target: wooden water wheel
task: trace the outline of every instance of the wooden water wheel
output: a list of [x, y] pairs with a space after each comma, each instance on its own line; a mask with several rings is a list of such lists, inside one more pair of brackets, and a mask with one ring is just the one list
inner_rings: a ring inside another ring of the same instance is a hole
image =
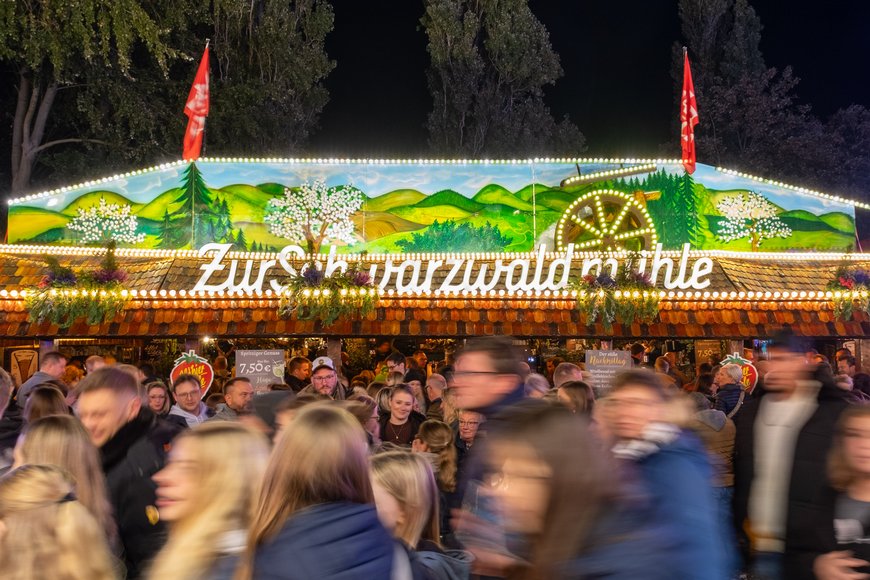
[[556, 245], [558, 250], [563, 250], [571, 243], [575, 244], [575, 249], [583, 251], [636, 251], [653, 249], [657, 242], [657, 235], [654, 224], [646, 208], [646, 199], [655, 199], [657, 192], [629, 194], [613, 190], [596, 190], [582, 195], [570, 205], [559, 220], [556, 230]]

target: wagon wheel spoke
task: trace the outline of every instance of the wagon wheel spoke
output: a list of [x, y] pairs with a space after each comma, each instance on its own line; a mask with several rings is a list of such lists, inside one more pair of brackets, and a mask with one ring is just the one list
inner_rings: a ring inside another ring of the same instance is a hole
[[572, 214], [570, 217], [573, 222], [582, 227], [594, 235], [599, 237], [603, 235], [601, 231], [593, 225], [576, 215]]
[[609, 231], [611, 235], [615, 234], [617, 229], [631, 209], [631, 205], [626, 203], [621, 209], [617, 216], [614, 220]]

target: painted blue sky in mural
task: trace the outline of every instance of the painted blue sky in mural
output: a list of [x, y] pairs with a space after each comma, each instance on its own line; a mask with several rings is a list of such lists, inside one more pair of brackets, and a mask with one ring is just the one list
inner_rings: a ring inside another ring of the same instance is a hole
[[[444, 189], [452, 189], [470, 198], [485, 185], [497, 183], [511, 191], [516, 191], [532, 183], [556, 186], [564, 179], [576, 175], [576, 167], [571, 163], [463, 164], [350, 164], [201, 162], [199, 166], [208, 185], [214, 189], [240, 183], [252, 185], [271, 182], [292, 185], [324, 177], [329, 185], [353, 184], [372, 198], [399, 189], [415, 189], [429, 195]], [[72, 190], [53, 196], [25, 202], [20, 205], [61, 210], [82, 194], [92, 191], [110, 191], [119, 193], [134, 203], [146, 203], [164, 191], [178, 186], [184, 165], [118, 179], [110, 182]], [[720, 172], [713, 167], [699, 164], [694, 179], [708, 188], [718, 190], [746, 189], [757, 191], [784, 209], [803, 209], [818, 214], [839, 211], [854, 215], [851, 205], [803, 194], [787, 189]], [[615, 164], [598, 163], [581, 165], [584, 174], [618, 168]], [[670, 173], [682, 173], [680, 165], [662, 165]]]

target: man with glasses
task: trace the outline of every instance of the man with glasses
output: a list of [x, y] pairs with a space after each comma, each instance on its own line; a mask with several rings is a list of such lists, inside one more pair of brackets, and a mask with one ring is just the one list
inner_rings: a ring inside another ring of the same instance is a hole
[[332, 360], [325, 355], [314, 360], [312, 364], [314, 368], [311, 377], [311, 385], [305, 388], [301, 393], [315, 393], [327, 396], [335, 400], [346, 400], [346, 391], [344, 385], [339, 383], [338, 376]]
[[403, 375], [407, 372], [406, 367], [406, 358], [401, 352], [393, 352], [385, 361], [388, 373], [392, 373], [397, 372]]
[[171, 391], [176, 402], [170, 410], [167, 420], [182, 426], [182, 422], [178, 418], [182, 419], [188, 427], [193, 427], [205, 421], [215, 414], [202, 400], [202, 394], [200, 381], [196, 376], [188, 374], [181, 374], [173, 383]]

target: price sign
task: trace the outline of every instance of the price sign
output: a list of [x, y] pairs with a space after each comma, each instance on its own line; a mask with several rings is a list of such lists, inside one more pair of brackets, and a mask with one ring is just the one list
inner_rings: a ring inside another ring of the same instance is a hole
[[236, 363], [235, 376], [240, 377], [245, 377], [250, 380], [256, 392], [266, 392], [270, 384], [283, 382], [284, 376], [285, 354], [283, 350], [243, 350], [236, 352]]

